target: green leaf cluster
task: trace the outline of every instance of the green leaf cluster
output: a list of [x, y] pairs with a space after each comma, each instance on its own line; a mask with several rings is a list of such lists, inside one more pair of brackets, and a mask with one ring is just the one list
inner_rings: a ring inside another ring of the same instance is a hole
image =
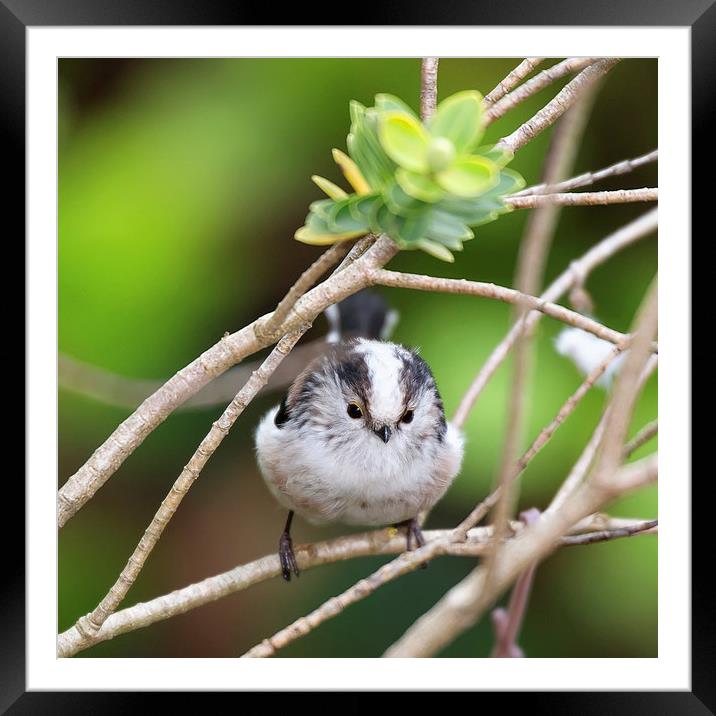
[[519, 174], [504, 167], [513, 159], [512, 153], [497, 146], [479, 146], [483, 133], [483, 107], [481, 95], [475, 91], [462, 91], [440, 102], [434, 115], [424, 124], [400, 98], [387, 94], [377, 94], [374, 107], [366, 107], [356, 101], [350, 103], [351, 128], [347, 138], [348, 155], [334, 148], [333, 156], [354, 191], [350, 194], [323, 177], [314, 176], [313, 180], [329, 198], [313, 202], [304, 226], [295, 233], [296, 239], [309, 244], [331, 244], [371, 232], [388, 234], [402, 249], [421, 249], [442, 260], [454, 261], [452, 251], [462, 251], [464, 241], [474, 238], [473, 227], [488, 223], [511, 208], [503, 202], [504, 196], [522, 188], [525, 182]]

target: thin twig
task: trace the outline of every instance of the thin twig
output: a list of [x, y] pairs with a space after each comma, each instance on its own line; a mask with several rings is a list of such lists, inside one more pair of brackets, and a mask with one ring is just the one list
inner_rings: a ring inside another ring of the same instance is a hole
[[561, 540], [561, 544], [565, 546], [571, 546], [591, 544], [630, 536], [638, 534], [656, 533], [658, 525], [658, 520], [654, 519], [636, 524], [632, 526], [604, 530], [574, 535], [565, 535]]
[[512, 542], [501, 546], [493, 561], [491, 580], [488, 584], [486, 569], [482, 566], [475, 569], [407, 630], [405, 634], [385, 653], [390, 657], [430, 656], [475, 624], [484, 612], [524, 569], [540, 560], [554, 549], [560, 537], [569, 531], [570, 526], [617, 496], [647, 484], [656, 479], [658, 472], [658, 459], [656, 455], [620, 468], [625, 432], [646, 368], [651, 360], [650, 345], [656, 334], [656, 280], [640, 306], [633, 333], [633, 339], [608, 407], [609, 417], [591, 477], [567, 497], [559, 510], [544, 513], [535, 524], [527, 528]]
[[[58, 357], [58, 382], [60, 388], [108, 405], [131, 410], [163, 385], [167, 381], [132, 378], [115, 373], [61, 353]], [[178, 408], [176, 412], [203, 409], [228, 403], [240, 387], [260, 365], [261, 361], [251, 361], [232, 368], [209, 384]], [[327, 349], [324, 337], [297, 346], [273, 374], [261, 392], [277, 391], [286, 388], [308, 363]]]
[[[278, 577], [282, 572], [277, 554], [273, 553], [146, 602], [139, 603], [113, 613], [87, 644], [75, 625], [58, 636], [58, 656], [69, 657], [96, 644], [187, 612], [259, 583]], [[352, 534], [313, 544], [293, 546], [301, 571], [324, 565], [367, 556], [402, 554], [405, 549], [405, 535], [381, 528], [371, 532]], [[490, 526], [469, 531], [468, 535], [449, 545], [445, 551], [446, 555], [475, 557], [483, 552], [492, 533]], [[578, 535], [594, 531], [617, 530], [643, 523], [640, 519], [616, 518], [599, 515], [573, 526], [573, 534]], [[452, 534], [455, 530], [428, 530], [423, 533], [428, 544]], [[517, 533], [522, 525], [515, 522], [514, 527]]]
[[[516, 460], [522, 439], [533, 352], [530, 342], [533, 332], [521, 331], [514, 347], [513, 365], [503, 450], [497, 482], [497, 489], [500, 495], [493, 512], [493, 520], [498, 538], [495, 544], [505, 537], [508, 523], [518, 499], [518, 487], [517, 478], [521, 470]], [[558, 205], [547, 205], [539, 208], [530, 215], [520, 246], [515, 274], [515, 286], [521, 293], [536, 294], [542, 289], [544, 268], [561, 210]], [[542, 176], [545, 182], [559, 181], [570, 172], [595, 95], [596, 82], [558, 123], [550, 144]], [[515, 326], [524, 326], [524, 318], [529, 309], [518, 303], [513, 310], [513, 322]], [[488, 569], [488, 583], [492, 555], [488, 555], [486, 562]]]
[[[570, 493], [575, 491], [585, 478], [592, 464], [603, 436], [606, 425], [609, 419], [609, 407], [608, 405], [591, 437], [571, 471], [553, 498], [546, 512], [558, 511]], [[657, 355], [652, 355], [641, 375], [636, 391], [640, 392], [646, 382], [656, 369], [658, 362]]]
[[585, 58], [573, 57], [560, 62], [541, 72], [526, 82], [488, 109], [485, 113], [486, 126], [502, 117], [521, 103], [555, 81], [567, 75], [582, 70], [595, 62], [600, 58]]
[[534, 57], [525, 59], [490, 91], [484, 98], [484, 102], [489, 105], [493, 105], [500, 100], [511, 91], [541, 63], [546, 58]]
[[147, 399], [126, 419], [115, 430], [82, 467], [67, 480], [58, 493], [58, 523], [61, 527], [95, 494], [131, 453], [141, 445], [145, 438], [177, 408], [212, 380], [246, 357], [273, 343], [283, 335], [312, 320], [327, 307], [366, 287], [368, 283], [368, 271], [373, 267], [382, 266], [397, 253], [398, 248], [388, 237], [382, 236], [356, 261], [306, 293], [294, 306], [280, 328], [271, 336], [259, 341], [255, 329], [258, 323], [265, 323], [271, 319], [270, 313], [235, 333], [226, 336], [180, 371]]
[[[493, 610], [491, 617], [496, 638], [496, 642], [491, 654], [492, 658], [521, 658], [525, 655], [516, 642], [524, 617], [537, 565], [532, 565], [520, 575], [512, 591], [507, 611], [501, 608]], [[521, 521], [528, 525], [533, 524], [539, 517], [539, 510], [533, 508], [524, 512], [520, 516]]]
[[[479, 296], [513, 304], [521, 304], [531, 310], [537, 310], [557, 320], [582, 329], [614, 344], [620, 344], [629, 337], [583, 315], [559, 305], [534, 296], [527, 295], [515, 290], [489, 283], [412, 274], [377, 269], [370, 273], [373, 284], [401, 288], [408, 288], [426, 291]], [[656, 344], [652, 344], [652, 351], [657, 349]]]
[[619, 60], [615, 59], [605, 59], [590, 65], [565, 86], [552, 100], [529, 120], [511, 134], [501, 139], [497, 145], [514, 152], [515, 152], [550, 126], [570, 107], [574, 104], [581, 95], [590, 85], [608, 72]]
[[595, 183], [611, 177], [622, 175], [635, 170], [645, 165], [658, 160], [658, 150], [654, 150], [648, 153], [636, 158], [621, 161], [603, 169], [592, 172], [587, 172], [558, 183], [544, 183], [532, 186], [514, 194], [515, 197], [538, 194], [557, 193], [568, 191]]
[[421, 81], [420, 106], [421, 118], [425, 121], [429, 119], [434, 113], [437, 105], [437, 96], [438, 92], [437, 85], [439, 58], [435, 57], [427, 57], [422, 59], [421, 66]]
[[626, 445], [624, 449], [624, 457], [625, 459], [629, 457], [637, 450], [653, 438], [658, 433], [658, 420], [656, 419], [643, 427]]
[[270, 375], [310, 326], [306, 325], [282, 339], [227, 407], [219, 419], [213, 423], [209, 432], [200, 444], [166, 496], [114, 585], [91, 613], [80, 618], [76, 624], [78, 631], [89, 640], [101, 627], [103, 623], [115, 610], [124, 598], [139, 574], [151, 552], [159, 540], [163, 531], [201, 471], [225, 437], [236, 420], [251, 400], [265, 383]]
[[[508, 588], [527, 567], [542, 560], [559, 545], [563, 536], [569, 533], [575, 523], [599, 509], [605, 498], [604, 492], [585, 485], [569, 497], [561, 511], [551, 514], [543, 514], [535, 524], [520, 531], [516, 537], [504, 544], [491, 590], [485, 591], [484, 568], [478, 567], [445, 594], [434, 606], [414, 623], [385, 653], [385, 657], [413, 657], [432, 656], [477, 622], [484, 612], [504, 590]], [[620, 470], [625, 471], [632, 467], [634, 479], [639, 472], [644, 480], [655, 478], [657, 465], [651, 460], [630, 464]], [[615, 482], [621, 481], [621, 471], [614, 476]]]
[[341, 242], [331, 246], [307, 269], [303, 273], [278, 304], [267, 321], [254, 323], [254, 331], [259, 341], [265, 340], [267, 336], [271, 336], [276, 331], [286, 318], [295, 304], [309, 289], [313, 287], [323, 274], [344, 258], [352, 247], [352, 242]]
[[[528, 448], [516, 463], [514, 480], [520, 477], [528, 465], [550, 440], [560, 426], [575, 409], [582, 399], [601, 376], [611, 362], [625, 346], [619, 346], [607, 358], [590, 373], [571, 396], [564, 403], [553, 420], [544, 428], [539, 433]], [[476, 506], [470, 514], [457, 529], [463, 534], [482, 519], [493, 506], [497, 504], [502, 492], [502, 485], [498, 484], [488, 497]], [[584, 471], [589, 467], [588, 463]]]
[[593, 192], [577, 192], [525, 195], [514, 195], [505, 197], [504, 202], [515, 209], [531, 209], [550, 205], [573, 206], [589, 206], [658, 201], [658, 188], [640, 188], [633, 189]]
[[[140, 603], [110, 615], [99, 630], [86, 638], [75, 625], [60, 635], [58, 639], [58, 656], [70, 656], [95, 644], [121, 634], [185, 612], [202, 605], [280, 575], [281, 569], [279, 557], [275, 553], [144, 603]], [[402, 553], [405, 548], [405, 536], [390, 529], [381, 529], [369, 532], [354, 534], [308, 545], [295, 545], [294, 549], [299, 567], [303, 571], [322, 565], [365, 556]], [[487, 527], [471, 532], [466, 539], [473, 546], [485, 544], [491, 533]], [[441, 539], [450, 534], [450, 530], [424, 531], [425, 540], [430, 543]]]
[[[589, 273], [617, 253], [639, 240], [651, 234], [657, 227], [657, 210], [653, 209], [622, 227], [598, 243], [555, 279], [540, 297], [545, 300], [554, 302], [571, 289], [575, 282], [583, 282]], [[506, 357], [523, 327], [519, 325], [513, 327], [489, 356], [465, 393], [452, 419], [453, 423], [460, 427], [464, 425], [475, 403], [490, 379]], [[526, 329], [531, 329], [541, 318], [543, 314], [532, 311], [525, 317]]]
[[612, 399], [608, 408], [609, 415], [590, 480], [594, 485], [604, 489], [618, 489], [612, 479], [612, 474], [623, 461], [625, 441], [634, 406], [642, 386], [641, 375], [651, 356], [650, 345], [657, 333], [658, 313], [657, 280], [655, 278], [638, 316], [632, 343], [616, 380]]
[[[441, 554], [450, 554], [473, 557], [482, 555], [489, 548], [490, 542], [491, 528], [482, 528], [485, 532], [486, 538], [484, 542], [471, 545], [454, 541], [456, 532], [452, 531], [428, 542], [425, 546], [410, 552], [404, 552], [399, 557], [384, 565], [369, 576], [355, 584], [339, 595], [328, 600], [315, 610], [258, 644], [244, 654], [243, 658], [264, 658], [272, 656], [280, 649], [317, 628], [321, 624], [343, 612], [346, 608], [368, 597], [382, 586], [415, 569]], [[522, 523], [517, 522], [512, 524], [516, 535], [523, 529]], [[601, 540], [594, 539], [592, 542], [615, 538], [604, 536], [606, 531], [601, 529], [600, 534]], [[586, 538], [590, 533], [579, 533], [587, 545]], [[630, 536], [627, 529], [622, 528], [624, 534], [619, 536]]]
[[522, 472], [536, 455], [551, 438], [559, 427], [575, 409], [577, 405], [604, 373], [613, 360], [618, 356], [626, 344], [617, 346], [584, 380], [577, 389], [564, 403], [553, 420], [544, 428], [540, 432], [523, 456], [517, 461], [516, 468], [518, 472]]

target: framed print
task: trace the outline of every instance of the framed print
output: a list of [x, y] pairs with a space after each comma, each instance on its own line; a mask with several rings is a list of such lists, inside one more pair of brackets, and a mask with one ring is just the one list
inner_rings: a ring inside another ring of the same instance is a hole
[[0, 10], [4, 35], [7, 156], [17, 169], [15, 212], [24, 204], [27, 261], [27, 491], [8, 481], [8, 505], [26, 507], [26, 581], [21, 561], [4, 587], [3, 708], [19, 713], [97, 699], [95, 708], [130, 707], [130, 693], [108, 701], [113, 691], [535, 691], [551, 711], [713, 710], [713, 611], [702, 571], [691, 567], [708, 543], [691, 479], [691, 214], [705, 183], [692, 180], [691, 147], [706, 147], [714, 13], [710, 4], [617, 8], [550, 5], [454, 10], [447, 26], [438, 8], [417, 7], [393, 26], [380, 10], [374, 26], [268, 26], [240, 7], [234, 17], [180, 3], [164, 8], [4, 2]]

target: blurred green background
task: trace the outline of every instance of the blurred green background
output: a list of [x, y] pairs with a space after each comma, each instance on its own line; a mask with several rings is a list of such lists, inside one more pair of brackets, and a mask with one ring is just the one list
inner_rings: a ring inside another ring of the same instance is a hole
[[[217, 340], [271, 309], [319, 250], [291, 239], [319, 192], [308, 178], [315, 172], [343, 184], [329, 149], [345, 146], [350, 98], [370, 105], [375, 92], [395, 93], [417, 108], [420, 62], [416, 59], [257, 59], [137, 60], [62, 59], [59, 64], [59, 351], [127, 377], [166, 379]], [[540, 567], [520, 641], [528, 657], [657, 656], [657, 538], [641, 537], [561, 550]], [[247, 409], [188, 494], [123, 606], [146, 600], [275, 551], [285, 516], [264, 488], [253, 457], [252, 432], [261, 415], [279, 399], [261, 394]], [[64, 630], [95, 605], [115, 580], [160, 502], [223, 407], [176, 413], [157, 429], [59, 535], [59, 629]], [[96, 646], [83, 656], [235, 656], [376, 569], [387, 558], [365, 558], [309, 570], [297, 581], [272, 580], [183, 615]], [[419, 348], [433, 369], [449, 414], [510, 323], [510, 307], [486, 299], [385, 290], [384, 295], [402, 314], [394, 339]], [[399, 579], [281, 652], [282, 656], [377, 656], [475, 564], [471, 559], [439, 558], [426, 569]], [[577, 160], [575, 174], [647, 152], [657, 145], [657, 61], [625, 60], [609, 74], [598, 97]], [[490, 490], [499, 465], [510, 376], [508, 361], [481, 396], [467, 425], [468, 442], [463, 472], [429, 518], [428, 527], [452, 527]], [[390, 268], [510, 284], [527, 212], [517, 211], [479, 229], [452, 266], [417, 252], [403, 252]], [[616, 330], [626, 331], [657, 266], [656, 239], [639, 241], [594, 272], [588, 282], [597, 318]], [[606, 397], [598, 388], [589, 394], [523, 476], [519, 507], [544, 507], [591, 435]], [[62, 390], [59, 396], [59, 483], [65, 481], [129, 412]], [[562, 326], [546, 318], [540, 324], [526, 435], [531, 440], [581, 382], [571, 362], [554, 353], [552, 341]], [[638, 204], [564, 209], [546, 271], [548, 282], [597, 241], [650, 207]], [[520, 59], [442, 59], [439, 77], [440, 98], [469, 87], [487, 93]], [[538, 181], [551, 130], [521, 149], [511, 165], [531, 184]], [[558, 89], [554, 84], [490, 127], [487, 142], [507, 134], [537, 111]], [[494, 640], [486, 620], [445, 650], [442, 656], [487, 656]], [[657, 515], [655, 486], [610, 507], [611, 514], [647, 518]], [[344, 534], [350, 527], [313, 527], [298, 518], [293, 533], [298, 544]], [[638, 405], [631, 433], [657, 415], [656, 379], [652, 378]], [[654, 164], [598, 188], [656, 186]], [[322, 316], [308, 338], [326, 331]], [[654, 441], [635, 454], [635, 459], [655, 449]]]

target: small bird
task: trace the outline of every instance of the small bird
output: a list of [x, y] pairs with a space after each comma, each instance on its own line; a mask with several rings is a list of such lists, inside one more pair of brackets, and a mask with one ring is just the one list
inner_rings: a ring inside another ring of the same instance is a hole
[[337, 522], [353, 525], [406, 527], [407, 549], [425, 544], [417, 515], [430, 508], [443, 496], [460, 469], [463, 453], [463, 434], [445, 418], [443, 404], [429, 366], [415, 351], [382, 339], [397, 315], [388, 311], [379, 294], [363, 291], [325, 312], [332, 325], [325, 354], [313, 360], [294, 380], [282, 402], [266, 414], [257, 428], [255, 438], [258, 464], [267, 486], [278, 502], [290, 511], [278, 545], [283, 578], [289, 582], [292, 574], [300, 576], [289, 533], [295, 512], [314, 524]]

